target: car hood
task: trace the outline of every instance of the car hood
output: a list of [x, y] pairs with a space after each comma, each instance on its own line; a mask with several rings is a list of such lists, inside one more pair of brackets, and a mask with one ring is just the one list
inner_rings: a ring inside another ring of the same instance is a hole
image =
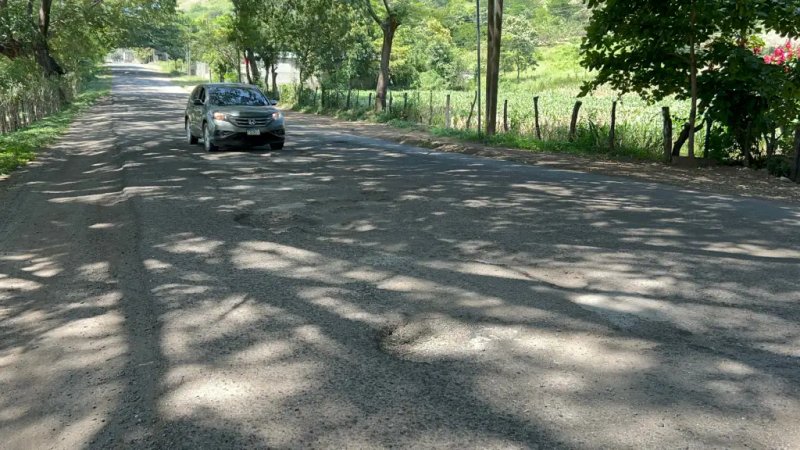
[[237, 115], [241, 117], [254, 117], [271, 115], [273, 113], [279, 111], [278, 109], [273, 106], [211, 106], [208, 111], [219, 112], [233, 115]]

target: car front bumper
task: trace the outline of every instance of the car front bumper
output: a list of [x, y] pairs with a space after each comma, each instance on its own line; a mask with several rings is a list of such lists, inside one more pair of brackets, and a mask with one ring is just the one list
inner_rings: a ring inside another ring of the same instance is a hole
[[215, 121], [212, 139], [215, 145], [226, 146], [258, 146], [262, 145], [283, 143], [285, 140], [285, 128], [282, 122], [276, 122], [263, 127], [254, 128], [259, 130], [260, 135], [249, 135], [247, 128], [238, 127], [228, 122]]

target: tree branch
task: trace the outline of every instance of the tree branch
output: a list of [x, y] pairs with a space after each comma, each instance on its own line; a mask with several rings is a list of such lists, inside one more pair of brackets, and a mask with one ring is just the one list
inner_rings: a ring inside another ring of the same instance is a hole
[[41, 3], [39, 13], [39, 30], [43, 37], [47, 38], [49, 29], [50, 19], [50, 15], [52, 0], [42, 0]]
[[380, 25], [382, 25], [382, 21], [381, 20], [377, 15], [374, 10], [371, 3], [371, 0], [364, 0], [364, 3], [370, 16]]

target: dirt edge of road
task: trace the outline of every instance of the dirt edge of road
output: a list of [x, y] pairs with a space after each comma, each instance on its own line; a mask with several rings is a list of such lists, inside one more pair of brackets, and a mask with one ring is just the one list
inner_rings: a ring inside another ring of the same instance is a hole
[[489, 146], [445, 137], [436, 136], [429, 132], [417, 129], [412, 130], [397, 128], [390, 125], [360, 121], [346, 121], [326, 116], [290, 111], [289, 133], [292, 118], [314, 121], [338, 131], [348, 132], [361, 136], [387, 140], [406, 145], [411, 145], [443, 152], [459, 153], [510, 161], [523, 164], [633, 178], [639, 181], [657, 182], [714, 194], [735, 195], [788, 202], [796, 204], [800, 203], [800, 185], [767, 174], [765, 170], [756, 171], [740, 167], [723, 167], [688, 168], [664, 165], [660, 163], [625, 161], [595, 158], [575, 155], [538, 152], [509, 148]]

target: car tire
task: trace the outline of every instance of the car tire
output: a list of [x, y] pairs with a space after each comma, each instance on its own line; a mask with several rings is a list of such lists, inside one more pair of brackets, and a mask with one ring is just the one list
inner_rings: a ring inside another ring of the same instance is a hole
[[191, 145], [196, 145], [199, 141], [199, 139], [195, 136], [192, 134], [190, 124], [188, 119], [186, 119], [185, 124], [186, 139], [188, 144]]
[[212, 141], [210, 137], [210, 131], [206, 122], [203, 125], [203, 131], [204, 147], [207, 152], [214, 152], [218, 150], [218, 148]]
[[270, 144], [270, 149], [273, 150], [280, 150], [284, 148], [284, 142], [279, 142], [281, 143], [276, 143]]

